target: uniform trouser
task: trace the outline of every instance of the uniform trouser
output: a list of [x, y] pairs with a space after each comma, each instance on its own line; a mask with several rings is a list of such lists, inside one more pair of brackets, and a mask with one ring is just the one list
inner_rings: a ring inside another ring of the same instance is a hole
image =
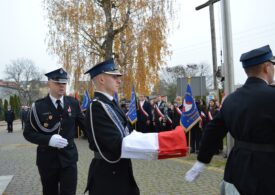
[[43, 195], [75, 195], [76, 193], [77, 179], [77, 166], [78, 165], [74, 164], [64, 168], [61, 167], [57, 168], [42, 167], [38, 167], [38, 168], [40, 175], [43, 188]]
[[7, 122], [7, 126], [8, 132], [13, 132], [13, 122]]

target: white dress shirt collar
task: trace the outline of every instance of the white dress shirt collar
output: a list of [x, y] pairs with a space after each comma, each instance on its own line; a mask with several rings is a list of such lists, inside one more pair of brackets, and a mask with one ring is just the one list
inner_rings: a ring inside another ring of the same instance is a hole
[[[57, 99], [50, 94], [49, 95], [49, 96], [51, 100], [55, 107], [56, 109], [57, 107], [56, 99], [57, 100], [59, 99]], [[64, 107], [64, 96], [62, 96], [59, 100], [61, 101], [61, 105], [63, 109]]]
[[107, 93], [100, 91], [95, 91], [102, 94], [107, 97], [110, 101], [113, 101], [114, 97], [110, 95]]

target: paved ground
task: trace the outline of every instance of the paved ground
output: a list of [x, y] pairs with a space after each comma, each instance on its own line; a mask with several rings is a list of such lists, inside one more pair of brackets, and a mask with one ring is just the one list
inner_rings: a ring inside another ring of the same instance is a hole
[[[208, 167], [202, 176], [194, 183], [188, 183], [183, 180], [184, 173], [191, 167], [192, 163], [183, 158], [176, 158], [178, 159], [173, 159], [157, 161], [133, 160], [134, 175], [141, 190], [141, 195], [219, 195], [219, 184], [222, 180], [223, 170], [211, 167]], [[0, 121], [0, 176], [13, 175], [13, 178], [5, 190], [4, 195], [42, 195], [40, 180], [35, 162], [36, 154], [36, 146], [24, 140], [22, 133], [20, 121], [15, 121], [13, 133], [7, 133], [5, 123]], [[78, 182], [77, 195], [82, 195], [85, 188], [88, 168], [92, 157], [92, 152], [88, 149], [88, 145], [86, 140], [80, 138], [75, 140], [79, 150], [78, 175]]]

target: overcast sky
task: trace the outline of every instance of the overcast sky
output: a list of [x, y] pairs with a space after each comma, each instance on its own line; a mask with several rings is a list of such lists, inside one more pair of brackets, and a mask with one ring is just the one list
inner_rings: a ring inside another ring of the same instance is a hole
[[[45, 72], [61, 67], [57, 62], [57, 58], [48, 54], [45, 39], [47, 31], [47, 25], [44, 18], [45, 13], [42, 7], [41, 0], [0, 0], [0, 23], [1, 27], [0, 46], [0, 79], [5, 79], [4, 71], [5, 65], [18, 58], [26, 58], [30, 59]], [[275, 0], [230, 0], [231, 6], [231, 15], [233, 39], [234, 68], [235, 72], [235, 83], [239, 84], [244, 82], [246, 78], [239, 62], [239, 58], [242, 53], [254, 48], [269, 44], [275, 53], [275, 19], [274, 14]], [[212, 65], [211, 42], [210, 32], [209, 11], [208, 7], [195, 12], [195, 8], [208, 0], [179, 0], [181, 6], [178, 19], [179, 28], [174, 28], [172, 33], [169, 37], [169, 41], [173, 55], [167, 59], [167, 64], [173, 66], [173, 65], [193, 63], [204, 63]], [[220, 2], [215, 4], [216, 33], [218, 58], [218, 65], [220, 65], [220, 51], [222, 47], [221, 40], [221, 28], [220, 24], [221, 20], [220, 7]]]

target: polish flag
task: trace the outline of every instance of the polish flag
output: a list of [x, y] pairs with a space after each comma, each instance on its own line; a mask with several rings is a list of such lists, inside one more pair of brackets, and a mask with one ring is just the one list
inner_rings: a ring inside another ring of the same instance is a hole
[[152, 160], [180, 157], [186, 156], [188, 149], [184, 130], [182, 126], [178, 126], [173, 130], [157, 133], [143, 133], [134, 131], [129, 135], [124, 138], [122, 144], [121, 158], [143, 159]]

